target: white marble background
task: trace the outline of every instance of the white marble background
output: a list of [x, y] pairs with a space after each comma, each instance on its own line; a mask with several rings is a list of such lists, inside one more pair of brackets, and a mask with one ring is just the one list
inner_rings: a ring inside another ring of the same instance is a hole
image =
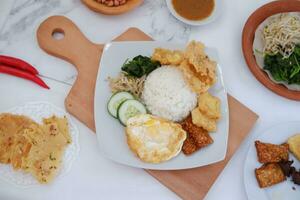
[[[90, 11], [78, 0], [0, 0], [0, 54], [7, 54], [25, 59], [36, 66], [42, 74], [52, 79], [44, 79], [51, 87], [50, 91], [43, 90], [31, 83], [15, 77], [0, 74], [0, 112], [21, 104], [25, 101], [45, 100], [63, 108], [63, 101], [76, 77], [76, 70], [71, 64], [48, 55], [39, 48], [36, 39], [35, 33], [38, 26], [43, 20], [52, 15], [64, 15], [73, 20], [86, 36], [94, 42], [99, 43], [107, 42], [124, 31], [128, 27], [137, 26], [157, 40], [165, 41], [184, 42], [193, 39], [201, 40], [207, 45], [218, 49], [226, 85], [230, 94], [236, 97], [246, 105], [260, 115], [260, 119], [247, 139], [225, 169], [205, 199], [247, 200], [243, 182], [243, 165], [248, 147], [253, 144], [254, 138], [263, 130], [274, 124], [292, 120], [300, 120], [299, 109], [299, 103], [278, 96], [265, 88], [252, 76], [243, 59], [241, 48], [241, 36], [243, 25], [250, 14], [257, 8], [270, 0], [255, 1], [251, 0], [224, 0], [221, 9], [221, 16], [213, 23], [200, 27], [190, 27], [179, 22], [170, 15], [163, 0], [145, 0], [144, 5], [132, 12], [121, 16], [106, 16]], [[131, 168], [113, 163], [99, 155], [97, 143], [92, 132], [81, 123], [75, 119], [80, 132], [80, 143], [81, 149], [79, 157], [70, 172], [65, 178], [47, 186], [24, 190], [15, 188], [8, 184], [0, 181], [0, 200], [31, 199], [132, 199], [178, 199], [178, 197], [142, 170]]]
[[[188, 40], [191, 28], [173, 18], [167, 10], [165, 1], [159, 0], [153, 0], [145, 1], [141, 8], [134, 11], [128, 14], [120, 16], [106, 16], [96, 13], [90, 11], [78, 0], [16, 0], [10, 11], [7, 19], [0, 33], [0, 53], [18, 56], [26, 60], [31, 60], [34, 65], [39, 67], [41, 74], [71, 84], [73, 83], [76, 77], [76, 72], [74, 67], [46, 54], [39, 48], [36, 40], [35, 33], [40, 23], [49, 16], [56, 15], [65, 15], [74, 21], [80, 28], [86, 36], [96, 43], [104, 43], [109, 41], [120, 34], [129, 27], [138, 27], [150, 35], [157, 40], [180, 42], [185, 42]], [[58, 69], [61, 73], [56, 73]]]

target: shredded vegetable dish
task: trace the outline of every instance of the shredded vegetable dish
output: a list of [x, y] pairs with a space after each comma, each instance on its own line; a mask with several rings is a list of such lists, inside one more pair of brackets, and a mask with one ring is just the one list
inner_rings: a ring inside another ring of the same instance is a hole
[[265, 45], [263, 51], [264, 54], [273, 55], [280, 53], [284, 58], [288, 58], [293, 52], [296, 45], [300, 43], [300, 15], [292, 15], [285, 13], [286, 14], [277, 15], [271, 18], [270, 19], [270, 23], [264, 28], [263, 33], [263, 40], [265, 41]]

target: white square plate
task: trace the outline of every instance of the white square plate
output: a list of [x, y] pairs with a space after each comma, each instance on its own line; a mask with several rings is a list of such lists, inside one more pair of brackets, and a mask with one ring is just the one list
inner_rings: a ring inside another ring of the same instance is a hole
[[[160, 47], [170, 49], [175, 49], [182, 50], [187, 46], [178, 44], [163, 42], [157, 42], [151, 41], [149, 42], [114, 42], [106, 45], [103, 52], [96, 84], [94, 107], [96, 130], [98, 140], [100, 147], [100, 151], [108, 158], [116, 162], [134, 167], [149, 169], [166, 170], [184, 169], [197, 167], [206, 165], [220, 161], [224, 159], [226, 154], [229, 124], [227, 94], [224, 86], [220, 64], [217, 68], [218, 73], [217, 74], [218, 77], [217, 82], [210, 90], [211, 93], [221, 99], [221, 112], [222, 116], [218, 123], [218, 131], [210, 134], [214, 141], [214, 143], [189, 156], [186, 156], [182, 153], [170, 160], [159, 164], [151, 164], [143, 162], [132, 153], [129, 148], [126, 141], [125, 129], [117, 120], [110, 116], [107, 110], [107, 103], [112, 94], [107, 79], [109, 77], [116, 77], [121, 70], [121, 67], [127, 58], [131, 59], [138, 55], [151, 56], [155, 48]], [[206, 52], [213, 60], [218, 61], [217, 56], [217, 50], [207, 47]]]

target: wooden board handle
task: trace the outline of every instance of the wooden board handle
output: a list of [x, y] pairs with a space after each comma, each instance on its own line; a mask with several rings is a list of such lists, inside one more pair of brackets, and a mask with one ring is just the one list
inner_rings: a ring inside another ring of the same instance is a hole
[[[40, 47], [48, 53], [57, 57], [59, 57], [73, 64], [80, 70], [78, 64], [87, 62], [84, 62], [92, 57], [94, 58], [92, 59], [99, 58], [99, 50], [101, 51], [103, 49], [103, 45], [98, 45], [91, 42], [85, 37], [79, 29], [72, 21], [65, 17], [61, 16], [52, 16], [47, 19], [43, 22], [42, 22], [37, 31], [37, 39]], [[96, 57], [94, 57], [88, 54], [84, 55], [80, 53], [88, 51], [91, 52], [97, 51], [98, 53]], [[57, 39], [54, 37], [55, 33], [59, 33], [63, 35], [63, 38]]]
[[[95, 84], [98, 68], [100, 60], [100, 56], [102, 53], [104, 45], [95, 44], [89, 41], [72, 21], [65, 17], [61, 16], [52, 16], [42, 22], [37, 31], [37, 39], [40, 47], [48, 53], [52, 55], [63, 59], [75, 65], [78, 71], [77, 79], [65, 101], [66, 109], [73, 115], [79, 112], [84, 118], [80, 120], [86, 124], [90, 124], [89, 128], [94, 129], [94, 118], [93, 114], [94, 112], [93, 107], [94, 103], [94, 92]], [[57, 33], [63, 34], [63, 38], [57, 39], [53, 36]], [[84, 95], [81, 95], [79, 91], [86, 91]]]

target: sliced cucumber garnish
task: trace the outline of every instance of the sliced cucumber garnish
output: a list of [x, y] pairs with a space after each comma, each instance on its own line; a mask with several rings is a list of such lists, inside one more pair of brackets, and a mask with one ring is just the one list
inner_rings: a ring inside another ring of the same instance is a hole
[[135, 116], [139, 114], [146, 114], [147, 112], [147, 111], [144, 105], [138, 101], [136, 100], [125, 100], [120, 106], [118, 110], [118, 118], [121, 123], [126, 126], [127, 120], [130, 118]]
[[134, 99], [134, 96], [128, 92], [117, 92], [119, 93], [115, 93], [110, 99], [107, 106], [108, 111], [113, 117], [117, 118], [117, 112], [120, 105], [125, 101], [129, 99]]

